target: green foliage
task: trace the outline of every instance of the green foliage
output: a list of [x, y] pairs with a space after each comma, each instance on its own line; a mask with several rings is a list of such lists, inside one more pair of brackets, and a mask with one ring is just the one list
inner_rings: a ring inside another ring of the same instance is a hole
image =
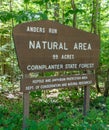
[[35, 91], [30, 93], [31, 97], [35, 99], [36, 98], [37, 100], [37, 96], [39, 98], [41, 98], [42, 94], [42, 91], [41, 90], [37, 90], [35, 93]]
[[[67, 95], [65, 99], [65, 90], [63, 91], [61, 91], [64, 95], [60, 95], [56, 98], [42, 98], [40, 97], [34, 100], [34, 98], [33, 96], [31, 101], [30, 108], [30, 119], [29, 119], [26, 121], [28, 128], [24, 130], [108, 130], [109, 128], [109, 117], [108, 119], [109, 111], [109, 98], [106, 99], [105, 107], [104, 107], [102, 111], [100, 106], [100, 110], [98, 107], [94, 107], [102, 101], [100, 100], [104, 100], [104, 98], [95, 96], [91, 99], [94, 103], [94, 106], [91, 106], [91, 108], [87, 115], [87, 116], [84, 117], [82, 114], [82, 102], [80, 99], [80, 94], [77, 95], [76, 98], [77, 101], [75, 103], [75, 98], [70, 99], [70, 98], [71, 92], [69, 91], [67, 91]], [[23, 107], [21, 103], [21, 99], [17, 101], [18, 100], [11, 100], [13, 99], [8, 100], [3, 99], [3, 97], [0, 97], [1, 100], [2, 98], [2, 102], [0, 106], [0, 129], [10, 130], [21, 130], [22, 128], [22, 122], [23, 114], [22, 116], [23, 111], [22, 107]], [[93, 93], [95, 93], [94, 90]], [[98, 98], [98, 100], [95, 99]], [[96, 100], [96, 102], [93, 101]]]
[[0, 13], [0, 19], [2, 22], [6, 22], [13, 18], [12, 12], [2, 11]]
[[26, 4], [30, 2], [30, 0], [24, 0], [25, 5]]
[[0, 105], [0, 130], [3, 130], [1, 129], [6, 130], [20, 130], [21, 128], [22, 121], [22, 117], [20, 111], [20, 106], [16, 103], [13, 104], [16, 105], [17, 106], [14, 106], [16, 108], [13, 108], [13, 105], [12, 103], [9, 104], [6, 105], [8, 106], [4, 105]]

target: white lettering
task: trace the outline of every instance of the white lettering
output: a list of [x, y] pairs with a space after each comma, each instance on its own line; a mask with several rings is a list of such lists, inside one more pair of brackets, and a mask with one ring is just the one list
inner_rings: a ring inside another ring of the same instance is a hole
[[44, 41], [31, 41], [30, 39], [29, 44], [29, 49], [42, 49], [55, 50], [66, 50], [67, 51], [68, 50], [67, 46], [65, 42], [64, 43], [60, 42], [55, 42], [57, 41], [52, 42]]
[[28, 65], [27, 68], [28, 71], [32, 71], [31, 70], [33, 71], [36, 70], [42, 70], [46, 69], [47, 66], [45, 65]]
[[37, 49], [41, 49], [41, 46], [39, 41], [37, 41], [36, 47]]
[[65, 69], [77, 69], [77, 64], [65, 64]]
[[53, 65], [48, 65], [47, 69], [50, 70], [54, 70], [59, 69], [57, 70], [62, 69], [63, 69], [63, 64], [57, 64]]
[[26, 31], [29, 32], [34, 32], [41, 33], [45, 33], [45, 28], [41, 27], [37, 27], [27, 26], [27, 27]]
[[43, 45], [43, 49], [47, 49], [46, 48], [47, 41], [42, 41]]
[[53, 28], [49, 28], [49, 33], [53, 34], [57, 34], [57, 29]]
[[91, 50], [92, 48], [91, 49], [91, 44], [89, 43], [77, 43], [75, 42], [74, 46], [74, 50], [85, 50], [83, 51], [87, 50]]
[[64, 54], [66, 55], [62, 55], [61, 58], [62, 59], [74, 59], [74, 55], [72, 54]]
[[35, 49], [35, 41], [31, 42], [33, 41], [29, 41], [29, 49], [32, 49], [30, 48]]
[[47, 65], [49, 66], [45, 65], [28, 65], [27, 67], [28, 72], [29, 71], [42, 70], [56, 70], [63, 69], [63, 64], [56, 64], [52, 65]]
[[92, 84], [92, 81], [81, 81], [77, 84], [82, 85], [87, 85]]
[[81, 80], [81, 77], [79, 76], [77, 77], [67, 77], [67, 81], [76, 80]]
[[94, 68], [94, 63], [90, 63], [88, 64], [79, 64], [79, 68]]
[[29, 41], [29, 49], [41, 49], [41, 46], [39, 41], [38, 40], [36, 44], [35, 41]]
[[51, 82], [51, 79], [45, 79], [45, 83]]
[[61, 84], [48, 84], [46, 85], [41, 85], [41, 87], [39, 88], [43, 89], [52, 88], [56, 88], [61, 87]]
[[60, 81], [61, 82], [67, 80], [64, 78], [56, 78], [52, 79], [52, 82], [59, 82]]
[[53, 48], [57, 50], [58, 48], [58, 44], [59, 43], [55, 42], [54, 41]]
[[40, 83], [44, 83], [44, 79], [36, 79], [38, 80], [33, 80], [32, 83], [35, 84]]
[[71, 82], [67, 84], [69, 85], [67, 86], [74, 86], [72, 85], [76, 86], [79, 84], [76, 82]]
[[32, 90], [34, 89], [34, 86], [26, 86], [25, 90], [29, 90], [27, 91]]

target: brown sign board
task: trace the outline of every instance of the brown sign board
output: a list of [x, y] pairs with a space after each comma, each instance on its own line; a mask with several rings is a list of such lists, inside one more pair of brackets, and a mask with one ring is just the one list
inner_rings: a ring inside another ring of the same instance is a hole
[[64, 76], [57, 77], [57, 76], [52, 77], [40, 78], [31, 78], [21, 79], [21, 91], [25, 92], [28, 91], [40, 90], [45, 89], [62, 88], [66, 88], [71, 87], [69, 88], [76, 86], [83, 86], [90, 85], [95, 83], [95, 76], [92, 74], [74, 74], [76, 75]]
[[20, 68], [23, 73], [37, 72], [44, 71], [49, 71], [70, 70], [76, 70], [85, 69], [83, 70], [90, 69], [96, 69], [98, 65], [100, 45], [100, 41], [98, 36], [94, 34], [90, 33], [77, 29], [67, 26], [61, 24], [57, 22], [46, 20], [40, 20], [42, 21], [29, 22], [17, 25], [13, 30], [13, 36], [17, 55]]

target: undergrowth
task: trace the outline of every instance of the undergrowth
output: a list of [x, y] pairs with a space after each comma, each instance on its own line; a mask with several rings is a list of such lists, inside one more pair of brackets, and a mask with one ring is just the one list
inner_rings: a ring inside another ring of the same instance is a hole
[[[90, 110], [84, 118], [83, 113], [83, 108], [82, 110], [83, 104], [83, 99], [82, 95], [78, 93], [78, 95], [73, 89], [73, 93], [72, 91], [61, 91], [61, 93], [57, 96], [59, 97], [49, 98], [38, 97], [32, 96], [36, 94], [35, 93], [30, 95], [30, 115], [29, 119], [26, 120], [27, 128], [24, 129], [27, 130], [109, 130], [109, 99], [108, 97], [104, 103], [104, 97], [102, 96], [94, 96], [94, 98], [91, 98], [90, 109]], [[0, 130], [20, 130], [22, 129], [23, 115], [23, 110], [22, 99], [16, 100], [7, 100], [2, 98], [2, 102], [0, 102]]]

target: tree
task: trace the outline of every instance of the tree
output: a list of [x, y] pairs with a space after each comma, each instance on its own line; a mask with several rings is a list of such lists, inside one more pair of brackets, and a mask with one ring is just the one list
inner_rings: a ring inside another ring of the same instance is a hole
[[76, 28], [76, 24], [77, 14], [76, 10], [77, 11], [76, 5], [74, 0], [72, 0], [72, 8], [74, 12], [73, 17], [73, 27]]

